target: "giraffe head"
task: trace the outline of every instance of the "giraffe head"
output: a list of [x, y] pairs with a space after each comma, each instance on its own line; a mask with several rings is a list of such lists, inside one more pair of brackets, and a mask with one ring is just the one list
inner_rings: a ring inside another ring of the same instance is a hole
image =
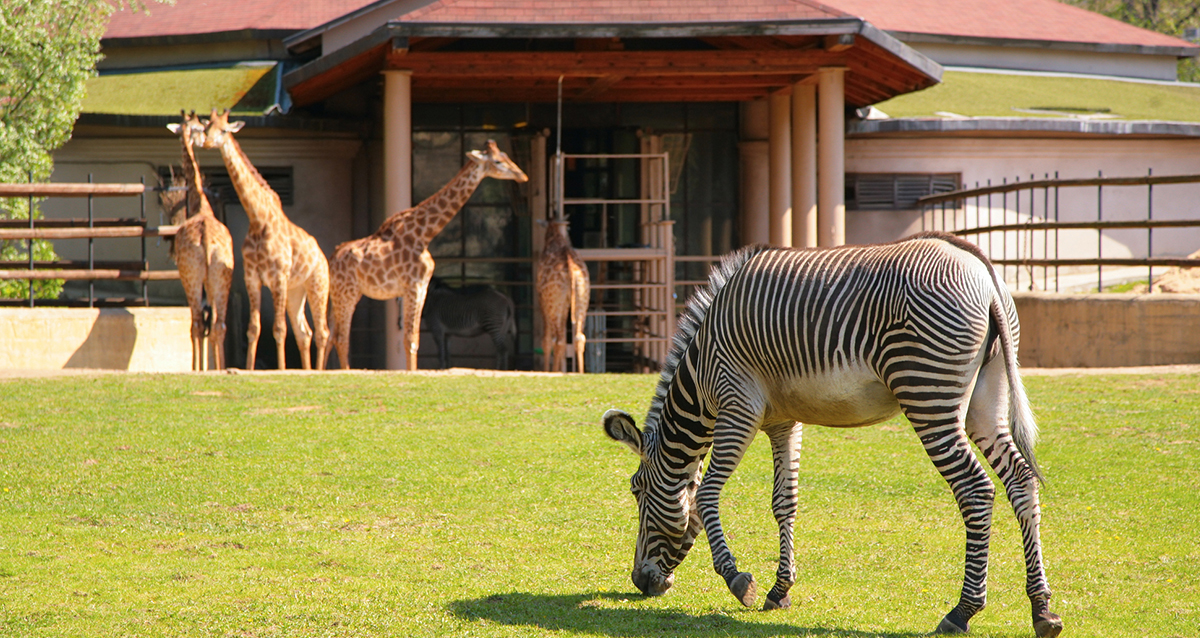
[[223, 113], [214, 108], [211, 113], [206, 125], [204, 126], [202, 142], [205, 149], [217, 149], [224, 145], [227, 140], [245, 125], [242, 121], [228, 122], [229, 112], [227, 108]]
[[489, 140], [485, 149], [472, 151], [466, 154], [471, 160], [485, 167], [487, 177], [512, 180], [519, 182], [527, 182], [529, 178], [504, 152], [500, 151], [496, 144], [493, 140]]
[[196, 115], [194, 110], [189, 114], [186, 110], [181, 110], [181, 123], [171, 123], [166, 126], [176, 135], [180, 135], [184, 142], [197, 147], [202, 147], [204, 139], [204, 133], [205, 127], [203, 122]]

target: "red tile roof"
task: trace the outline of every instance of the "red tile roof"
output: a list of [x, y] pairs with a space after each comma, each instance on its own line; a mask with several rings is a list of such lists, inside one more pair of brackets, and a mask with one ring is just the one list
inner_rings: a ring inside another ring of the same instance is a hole
[[[812, 0], [436, 0], [397, 19], [405, 22], [477, 24], [481, 23], [518, 24], [723, 23], [861, 17], [882, 30], [967, 37], [1174, 47], [1196, 46], [1178, 39], [1139, 28], [1053, 0], [825, 0], [823, 4]], [[250, 29], [299, 31], [320, 26], [370, 4], [376, 0], [178, 0], [175, 5], [150, 4], [149, 13], [123, 10], [112, 16], [106, 38], [131, 38], [212, 33]]]
[[877, 27], [886, 31], [1001, 39], [1036, 40], [1145, 46], [1184, 47], [1196, 45], [1173, 37], [1143, 29], [1073, 6], [1052, 0], [826, 0], [826, 4], [863, 18]]
[[850, 17], [840, 11], [806, 0], [437, 0], [428, 5], [399, 17], [400, 22], [480, 24], [574, 24], [717, 23], [824, 19]]
[[105, 38], [133, 38], [214, 33], [252, 29], [299, 31], [319, 26], [370, 4], [376, 0], [177, 0], [175, 5], [148, 3], [148, 11], [131, 12], [127, 7], [115, 13], [111, 19], [105, 34]]

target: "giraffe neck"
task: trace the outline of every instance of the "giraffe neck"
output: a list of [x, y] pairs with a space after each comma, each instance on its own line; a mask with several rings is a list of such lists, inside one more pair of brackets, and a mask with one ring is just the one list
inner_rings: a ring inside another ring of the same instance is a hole
[[278, 222], [277, 217], [283, 212], [278, 196], [267, 184], [261, 175], [250, 162], [232, 135], [228, 135], [220, 148], [225, 165], [252, 228]]
[[189, 136], [181, 136], [182, 150], [182, 164], [187, 190], [186, 216], [191, 217], [197, 215], [213, 214], [211, 207], [202, 190], [203, 186], [203, 178], [194, 154], [194, 149]]
[[405, 232], [414, 235], [426, 245], [431, 242], [461, 209], [486, 176], [486, 167], [471, 160], [443, 187], [409, 211], [405, 218]]

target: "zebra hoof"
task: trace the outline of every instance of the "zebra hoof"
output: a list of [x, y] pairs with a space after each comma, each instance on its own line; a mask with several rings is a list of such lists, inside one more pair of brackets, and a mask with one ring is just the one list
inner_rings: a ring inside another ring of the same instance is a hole
[[728, 584], [731, 593], [746, 607], [754, 607], [757, 596], [757, 587], [752, 574], [745, 572], [741, 572], [736, 575]]
[[772, 598], [770, 594], [768, 594], [764, 603], [763, 611], [769, 611], [786, 609], [790, 608], [791, 603], [790, 596], [786, 596], [786, 595], [777, 601]]
[[1061, 632], [1063, 628], [1063, 623], [1061, 618], [1057, 615], [1047, 611], [1043, 612], [1041, 616], [1035, 619], [1034, 624], [1035, 633], [1038, 638], [1056, 638]]
[[936, 634], [952, 634], [966, 634], [969, 630], [969, 625], [965, 622], [960, 623], [955, 612], [958, 610], [953, 610], [943, 618], [935, 631]]

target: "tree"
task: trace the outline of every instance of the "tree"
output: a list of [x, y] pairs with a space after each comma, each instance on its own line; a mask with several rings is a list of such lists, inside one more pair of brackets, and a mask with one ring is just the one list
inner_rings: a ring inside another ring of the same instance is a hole
[[[100, 41], [110, 16], [116, 10], [127, 5], [132, 11], [144, 8], [143, 0], [0, 0], [0, 182], [44, 181], [50, 176], [53, 166], [51, 153], [69, 140], [73, 126], [80, 112], [87, 80], [94, 75], [97, 63], [101, 60]], [[32, 212], [28, 200], [0, 199], [0, 218], [19, 219], [40, 218], [35, 201]], [[26, 259], [29, 255], [24, 241], [0, 242], [0, 260]], [[23, 297], [28, 295], [27, 281], [0, 281], [0, 297]], [[35, 295], [44, 298], [56, 298], [62, 289], [60, 282], [35, 282]], [[33, 246], [35, 260], [54, 259], [50, 243], [38, 241]]]
[[[1067, 3], [1105, 15], [1142, 28], [1182, 38], [1186, 29], [1200, 27], [1200, 3], [1195, 0], [1061, 0]], [[1180, 61], [1178, 76], [1181, 81], [1200, 81], [1200, 69], [1194, 57]]]

